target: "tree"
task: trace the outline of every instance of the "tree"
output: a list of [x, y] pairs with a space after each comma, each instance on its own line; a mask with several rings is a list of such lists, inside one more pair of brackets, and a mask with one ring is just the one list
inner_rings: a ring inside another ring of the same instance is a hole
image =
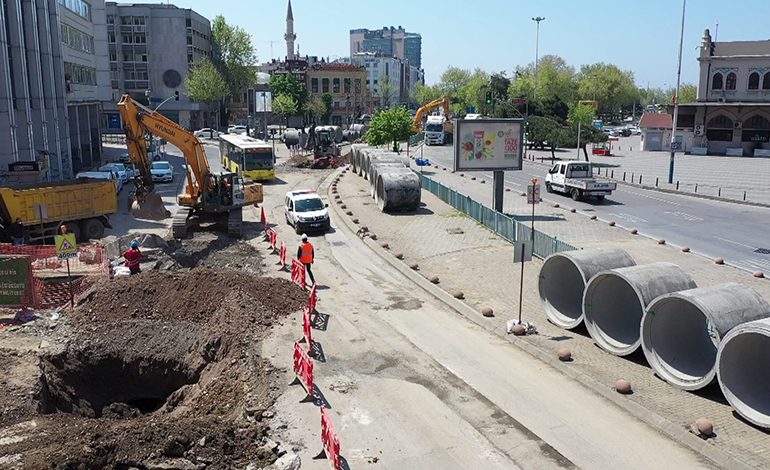
[[303, 106], [304, 111], [310, 114], [312, 122], [316, 123], [320, 123], [323, 117], [326, 113], [328, 108], [325, 102], [320, 99], [316, 96], [312, 96], [307, 100]]
[[325, 110], [321, 116], [321, 120], [324, 125], [330, 124], [331, 113], [332, 109], [332, 102], [333, 98], [330, 93], [324, 93], [321, 97], [322, 102], [325, 106]]
[[385, 108], [389, 108], [391, 105], [391, 100], [395, 94], [395, 86], [391, 83], [389, 75], [385, 75], [380, 77], [379, 81], [379, 85], [377, 86], [380, 99], [381, 107]]
[[697, 97], [697, 89], [696, 85], [692, 84], [682, 84], [680, 87], [679, 99], [679, 103], [691, 103], [696, 101]]
[[548, 142], [551, 146], [552, 152], [554, 147], [553, 143], [555, 139], [553, 138], [554, 134], [560, 127], [559, 123], [552, 119], [539, 116], [529, 116], [527, 127], [528, 138], [530, 145], [530, 149], [535, 148], [545, 149], [545, 142]]
[[292, 96], [285, 94], [279, 94], [272, 100], [272, 111], [286, 119], [290, 116], [297, 114], [299, 107], [297, 101]]
[[417, 83], [413, 88], [411, 93], [411, 97], [414, 102], [421, 106], [435, 100], [440, 98], [442, 95], [437, 85], [427, 86], [421, 83]]
[[506, 100], [508, 97], [508, 90], [512, 81], [506, 77], [505, 72], [498, 72], [500, 73], [495, 73], [489, 76], [489, 88], [493, 95], [494, 96], [503, 100]]
[[600, 111], [607, 113], [615, 113], [620, 111], [624, 108], [630, 108], [639, 98], [638, 89], [634, 83], [632, 72], [620, 70], [617, 66], [611, 64], [598, 63], [582, 66], [578, 79], [578, 90], [580, 99], [598, 101]]
[[[240, 94], [245, 87], [256, 82], [256, 55], [252, 44], [250, 35], [240, 27], [228, 25], [222, 16], [218, 15], [212, 23], [212, 62], [228, 87], [228, 94], [232, 96]], [[220, 99], [220, 125], [226, 125], [229, 119], [224, 106], [224, 99]]]
[[281, 94], [291, 96], [297, 103], [299, 107], [303, 107], [307, 99], [307, 90], [304, 84], [298, 81], [292, 74], [284, 73], [273, 74], [269, 81], [268, 86], [275, 96]]
[[188, 96], [191, 100], [199, 102], [215, 102], [220, 101], [229, 95], [229, 89], [224, 78], [209, 59], [204, 58], [194, 63], [185, 80], [185, 85]]
[[439, 87], [443, 95], [451, 99], [458, 97], [460, 90], [471, 78], [471, 72], [465, 69], [449, 66], [442, 74], [440, 78]]
[[592, 107], [585, 104], [573, 104], [569, 109], [567, 120], [569, 124], [577, 126], [579, 124], [582, 126], [590, 127], [594, 118], [594, 111]]
[[398, 151], [398, 142], [408, 139], [411, 135], [411, 130], [412, 120], [406, 108], [402, 106], [380, 110], [374, 115], [371, 121], [365, 137], [368, 144], [374, 146], [390, 143], [392, 143], [394, 151]]

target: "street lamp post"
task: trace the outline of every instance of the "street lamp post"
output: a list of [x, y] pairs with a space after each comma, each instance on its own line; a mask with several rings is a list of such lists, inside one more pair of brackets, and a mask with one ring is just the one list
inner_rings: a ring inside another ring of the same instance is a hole
[[537, 90], [538, 72], [539, 50], [539, 23], [547, 18], [538, 16], [531, 19], [536, 22], [537, 26], [536, 31], [536, 57], [535, 66], [534, 89], [534, 99], [538, 98], [537, 97]]
[[673, 184], [674, 164], [677, 121], [680, 89], [681, 69], [682, 55], [683, 39], [685, 15], [686, 4], [686, 0], [683, 0], [682, 13], [678, 59], [677, 80], [674, 101], [674, 106], [672, 124], [670, 161], [668, 179], [668, 184]]

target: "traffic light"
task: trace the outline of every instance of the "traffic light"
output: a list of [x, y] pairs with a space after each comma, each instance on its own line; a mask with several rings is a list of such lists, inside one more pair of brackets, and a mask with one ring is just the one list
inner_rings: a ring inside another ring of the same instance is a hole
[[486, 96], [485, 100], [487, 105], [491, 105], [493, 103], [492, 96], [492, 92], [488, 91], [485, 96]]
[[179, 91], [175, 91], [174, 93], [174, 97], [175, 101], [179, 101]]

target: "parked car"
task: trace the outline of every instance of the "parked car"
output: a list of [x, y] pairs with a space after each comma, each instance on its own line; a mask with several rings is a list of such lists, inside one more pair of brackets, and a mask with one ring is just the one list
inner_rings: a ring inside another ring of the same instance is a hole
[[203, 128], [193, 132], [196, 138], [200, 138], [215, 139], [219, 138], [219, 133], [217, 130], [210, 128]]
[[632, 133], [631, 129], [627, 128], [623, 128], [617, 130], [619, 136], [626, 137], [628, 137], [632, 135]]
[[130, 163], [123, 163], [126, 172], [129, 180], [131, 180], [131, 179], [139, 176], [139, 170]]
[[174, 176], [173, 166], [170, 162], [166, 161], [156, 161], [152, 162], [150, 170], [151, 172], [153, 182], [173, 182]]
[[118, 158], [118, 160], [120, 163], [125, 163], [129, 164], [131, 163], [131, 159], [129, 154], [127, 153], [123, 154]]
[[88, 171], [84, 172], [80, 172], [76, 174], [76, 178], [85, 178], [105, 180], [110, 180], [115, 181], [116, 193], [120, 193], [123, 185], [121, 180], [119, 179], [114, 171]]
[[242, 125], [236, 125], [228, 128], [228, 134], [246, 134], [246, 126]]
[[105, 171], [113, 171], [121, 182], [123, 184], [127, 183], [129, 179], [129, 176], [123, 163], [108, 163], [99, 167], [98, 171], [102, 172]]
[[315, 191], [311, 190], [299, 190], [297, 191], [291, 191], [286, 193], [284, 210], [286, 222], [294, 227], [296, 233], [310, 232], [312, 231], [327, 232], [330, 228], [330, 217], [327, 209], [328, 205], [324, 203]]

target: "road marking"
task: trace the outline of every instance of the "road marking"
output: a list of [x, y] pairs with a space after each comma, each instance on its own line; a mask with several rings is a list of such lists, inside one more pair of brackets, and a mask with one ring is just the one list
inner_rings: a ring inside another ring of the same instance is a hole
[[716, 236], [713, 237], [715, 238], [722, 241], [736, 245], [748, 248], [755, 251], [755, 247], [748, 245], [724, 238]]
[[643, 197], [661, 202], [677, 206], [682, 204], [675, 202], [665, 199], [641, 193], [635, 191], [631, 191], [626, 189], [619, 189], [615, 191], [623, 192]]
[[610, 213], [607, 215], [612, 216], [616, 218], [623, 219], [633, 223], [648, 223], [649, 221], [645, 219], [629, 214], [625, 213]]
[[684, 212], [676, 211], [665, 211], [664, 213], [675, 217], [683, 219], [690, 222], [696, 222], [703, 221], [704, 219]]
[[747, 258], [738, 263], [738, 265], [742, 263], [749, 266], [753, 268], [765, 270], [770, 271], [770, 261], [764, 260], [760, 260], [751, 258]]

